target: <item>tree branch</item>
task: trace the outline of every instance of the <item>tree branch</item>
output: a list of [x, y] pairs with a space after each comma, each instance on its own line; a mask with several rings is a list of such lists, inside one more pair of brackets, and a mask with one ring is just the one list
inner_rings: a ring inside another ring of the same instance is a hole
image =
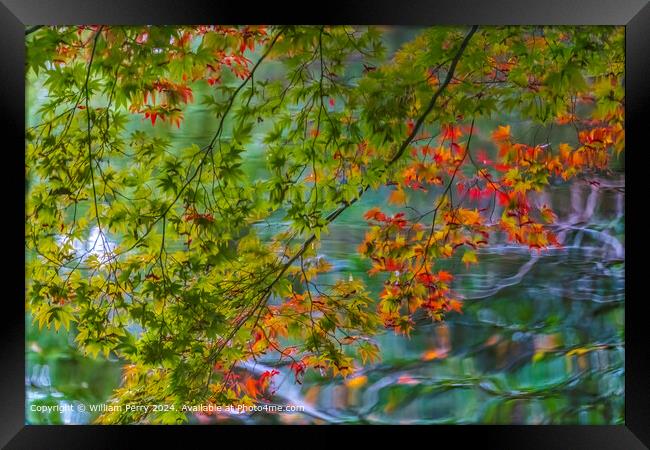
[[149, 233], [153, 230], [154, 226], [166, 216], [180, 198], [185, 190], [197, 176], [201, 171], [202, 167], [215, 145], [222, 132], [226, 117], [230, 111], [234, 103], [236, 97], [244, 87], [252, 78], [255, 72], [260, 65], [266, 58], [279, 38], [284, 32], [286, 28], [282, 28], [275, 36], [264, 53], [252, 68], [248, 76], [237, 88], [230, 97], [225, 110], [222, 115], [216, 132], [208, 145], [202, 149], [204, 153], [198, 163], [197, 167], [192, 175], [184, 183], [175, 197], [167, 207], [163, 210], [162, 214], [153, 221], [148, 229], [132, 246], [120, 253], [115, 255], [115, 257], [128, 252], [140, 244]]
[[[241, 328], [269, 298], [272, 288], [281, 278], [293, 263], [305, 253], [311, 244], [316, 238], [316, 234], [312, 234], [303, 244], [299, 250], [285, 263], [282, 266], [279, 272], [267, 287], [263, 290], [257, 303], [251, 308], [250, 312], [246, 315], [236, 324], [228, 335], [222, 340], [217, 349], [208, 356], [208, 360], [210, 364], [210, 375], [208, 378], [208, 386], [210, 382], [212, 371], [212, 366], [214, 362], [223, 349]], [[402, 155], [407, 147], [413, 141], [424, 121], [434, 108], [438, 99], [451, 80], [458, 62], [460, 59], [471, 38], [479, 26], [474, 25], [465, 37], [450, 66], [446, 78], [433, 95], [426, 109], [418, 119], [411, 133], [402, 143], [397, 152], [386, 165], [387, 168], [394, 164]], [[327, 224], [331, 223], [347, 209], [357, 201], [369, 187], [369, 184], [360, 190], [359, 196], [348, 202], [344, 203], [326, 217]]]

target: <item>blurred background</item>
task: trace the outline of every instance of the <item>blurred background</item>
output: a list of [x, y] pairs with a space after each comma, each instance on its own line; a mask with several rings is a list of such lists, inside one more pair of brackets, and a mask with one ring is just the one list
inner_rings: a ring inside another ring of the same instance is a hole
[[[441, 266], [456, 275], [452, 287], [464, 301], [463, 314], [449, 314], [444, 323], [419, 322], [409, 338], [387, 331], [376, 338], [382, 352], [382, 362], [367, 366], [346, 379], [330, 379], [308, 371], [302, 385], [296, 383], [288, 367], [266, 366], [263, 361], [241, 368], [258, 375], [273, 368], [281, 371], [274, 379], [274, 403], [303, 406], [303, 413], [237, 414], [220, 417], [192, 416], [189, 423], [303, 423], [586, 424], [623, 424], [624, 415], [624, 185], [624, 169], [622, 156], [607, 176], [554, 184], [536, 200], [548, 204], [558, 215], [556, 231], [564, 247], [538, 252], [496, 241], [479, 253], [479, 265], [468, 270], [460, 261]], [[26, 313], [26, 422], [32, 424], [91, 424], [98, 412], [33, 412], [31, 406], [104, 403], [120, 382], [124, 362], [114, 357], [85, 358], [73, 345], [74, 331], [38, 330]], [[368, 228], [362, 213], [375, 206], [385, 208], [388, 188], [366, 194], [331, 225], [329, 234], [323, 235], [319, 253], [333, 264], [333, 272], [319, 281], [326, 284], [339, 277], [363, 279], [376, 295], [382, 288], [382, 276], [368, 277], [369, 261], [360, 259], [355, 250]], [[188, 106], [185, 123], [179, 130], [166, 124], [152, 126], [136, 117], [130, 126], [169, 138], [176, 149], [211, 139], [215, 120], [198, 102]], [[514, 135], [524, 142], [545, 141], [549, 130], [506, 116], [477, 122], [472, 145], [494, 155], [488, 134], [499, 124], [510, 123]], [[252, 181], [266, 174], [261, 132], [256, 144], [248, 148], [245, 170]], [[28, 125], [38, 120], [30, 114], [48, 94], [34, 77], [27, 82]], [[418, 33], [417, 28], [385, 28], [386, 46], [391, 52]], [[418, 208], [432, 203], [437, 191], [411, 197], [409, 205]], [[282, 76], [282, 66], [270, 62], [261, 76]], [[556, 127], [550, 139], [551, 143], [572, 138]], [[282, 216], [259, 233], [280, 232]], [[196, 86], [195, 98], [207, 93], [207, 86]]]

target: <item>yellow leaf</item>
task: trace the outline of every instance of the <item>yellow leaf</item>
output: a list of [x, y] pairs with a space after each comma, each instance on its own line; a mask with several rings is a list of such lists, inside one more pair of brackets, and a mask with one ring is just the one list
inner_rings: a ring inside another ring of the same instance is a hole
[[472, 250], [466, 250], [462, 258], [462, 262], [466, 264], [468, 266], [471, 264], [477, 264], [478, 262], [476, 254], [476, 252]]

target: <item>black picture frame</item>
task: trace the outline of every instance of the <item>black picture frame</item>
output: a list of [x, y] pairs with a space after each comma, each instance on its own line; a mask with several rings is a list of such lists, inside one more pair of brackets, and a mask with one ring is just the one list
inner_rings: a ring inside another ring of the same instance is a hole
[[[471, 440], [484, 448], [569, 449], [640, 449], [650, 447], [650, 334], [645, 323], [643, 285], [643, 258], [647, 245], [643, 215], [643, 155], [650, 152], [643, 147], [647, 127], [645, 118], [650, 106], [650, 20], [650, 5], [647, 0], [521, 0], [489, 1], [463, 0], [359, 1], [329, 0], [325, 2], [266, 2], [258, 5], [251, 2], [146, 0], [0, 0], [0, 122], [7, 125], [1, 141], [2, 155], [3, 221], [6, 226], [5, 242], [14, 245], [4, 259], [2, 302], [3, 324], [0, 328], [0, 444], [12, 449], [135, 448], [135, 437], [144, 436], [147, 448], [164, 447], [187, 432], [221, 446], [226, 434], [244, 445], [251, 443], [251, 438], [264, 438], [267, 445], [310, 445], [315, 439], [335, 446], [352, 433], [378, 438], [387, 443], [416, 445], [414, 439], [422, 438], [425, 445], [442, 445], [441, 438], [463, 447]], [[207, 23], [326, 24], [463, 25], [541, 24], [550, 25], [624, 25], [626, 29], [626, 216], [626, 292], [625, 319], [626, 352], [625, 365], [625, 426], [437, 426], [433, 429], [421, 426], [267, 427], [222, 426], [218, 427], [173, 426], [169, 427], [49, 426], [25, 425], [25, 350], [24, 295], [24, 255], [23, 235], [24, 200], [20, 193], [24, 177], [25, 59], [25, 28], [32, 25], [101, 24], [190, 24]], [[276, 441], [272, 434], [287, 433], [286, 438]]]

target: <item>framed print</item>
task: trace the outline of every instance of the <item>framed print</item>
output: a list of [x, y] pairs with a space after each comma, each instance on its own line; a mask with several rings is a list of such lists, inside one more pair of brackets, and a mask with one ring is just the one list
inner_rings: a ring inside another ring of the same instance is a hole
[[2, 1], [2, 108], [6, 132], [7, 241], [16, 247], [8, 261], [3, 334], [2, 444], [10, 448], [127, 448], [136, 435], [165, 446], [178, 433], [200, 434], [216, 443], [225, 436], [280, 442], [279, 433], [306, 442], [325, 432], [342, 441], [357, 433], [398, 442], [414, 433], [466, 443], [471, 436], [489, 448], [646, 449], [650, 442], [647, 332], [641, 292], [645, 250], [643, 182], [650, 8], [645, 1], [513, 2], [331, 2], [309, 13], [299, 4], [251, 6], [228, 3]]

